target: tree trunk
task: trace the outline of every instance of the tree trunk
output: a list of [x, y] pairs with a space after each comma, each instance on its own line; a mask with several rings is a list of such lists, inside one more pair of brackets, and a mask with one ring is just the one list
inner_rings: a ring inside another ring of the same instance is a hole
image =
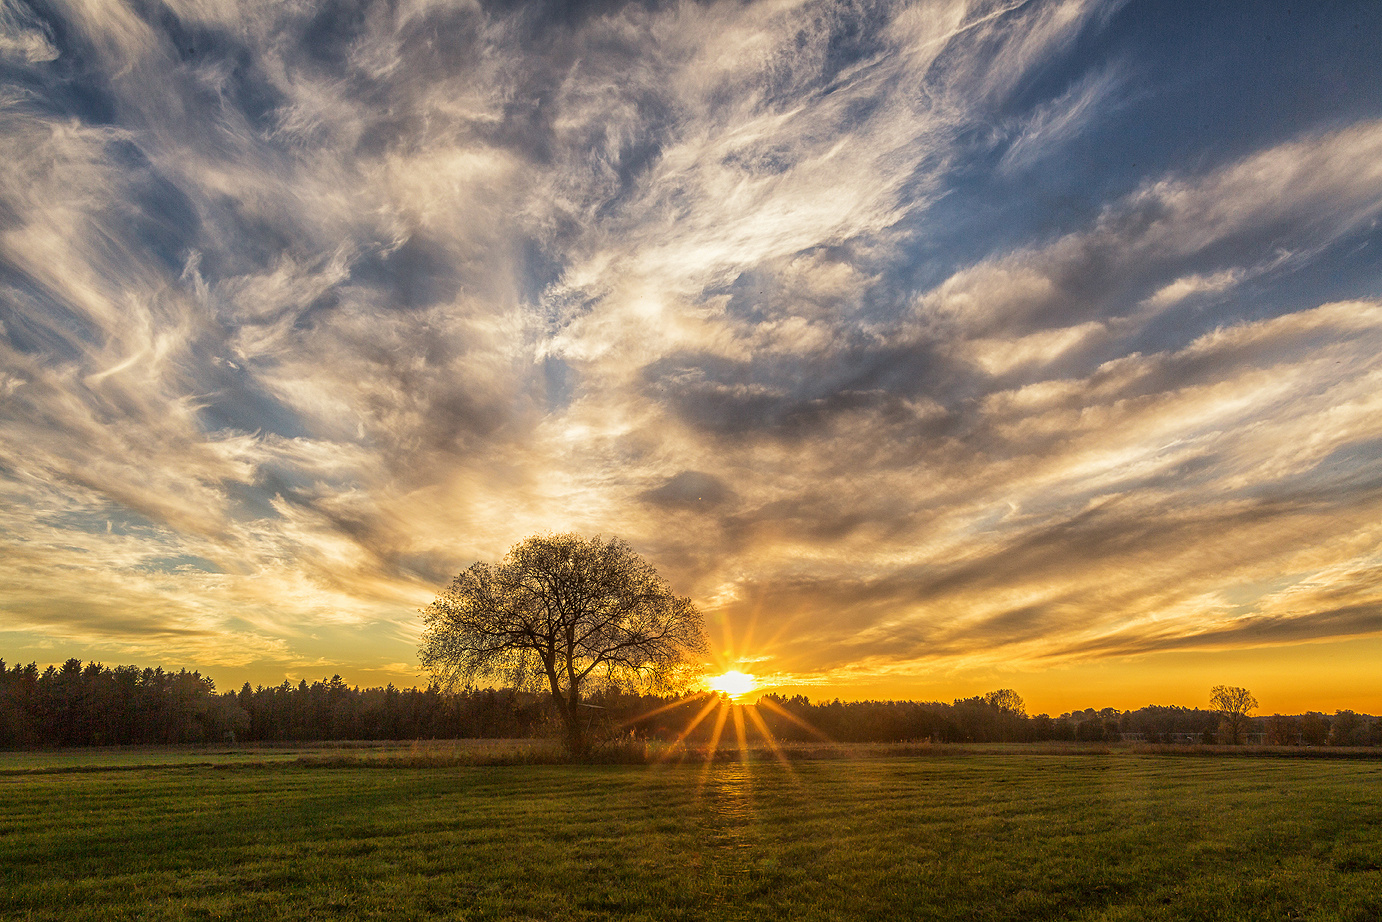
[[571, 755], [577, 757], [583, 757], [588, 752], [588, 741], [580, 725], [579, 704], [579, 688], [573, 683], [568, 693], [564, 696], [561, 690], [554, 663], [551, 659], [546, 659], [544, 663], [549, 680], [551, 694], [562, 721], [564, 734], [564, 744]]
[[563, 725], [563, 742], [569, 753], [575, 757], [582, 757], [589, 752], [589, 739], [581, 724], [579, 705], [579, 689], [573, 689], [563, 695], [553, 675], [551, 693]]
[[566, 726], [566, 745], [569, 752], [573, 757], [581, 758], [589, 753], [589, 740], [581, 724], [581, 716], [579, 708], [579, 689], [573, 686], [570, 690], [562, 711]]

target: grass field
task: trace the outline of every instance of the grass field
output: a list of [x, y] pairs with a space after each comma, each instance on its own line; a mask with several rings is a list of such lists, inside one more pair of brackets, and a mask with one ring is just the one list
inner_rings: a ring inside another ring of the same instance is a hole
[[0, 919], [787, 919], [1377, 920], [1382, 914], [1382, 762], [1027, 752], [1018, 750], [929, 756], [644, 766], [498, 765], [417, 766], [382, 759], [324, 766], [298, 761], [143, 767], [124, 762], [107, 770], [0, 774]]

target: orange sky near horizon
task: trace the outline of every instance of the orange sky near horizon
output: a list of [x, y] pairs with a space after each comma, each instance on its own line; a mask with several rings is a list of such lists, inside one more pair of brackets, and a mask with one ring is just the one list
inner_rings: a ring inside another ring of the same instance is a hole
[[1382, 639], [1370, 638], [1300, 647], [1214, 652], [1164, 654], [1142, 660], [1072, 664], [1045, 670], [964, 674], [928, 679], [893, 677], [888, 681], [837, 684], [826, 681], [813, 685], [763, 684], [760, 693], [803, 694], [813, 700], [955, 700], [1010, 686], [1023, 697], [1029, 714], [1047, 713], [1053, 716], [1085, 708], [1130, 710], [1149, 705], [1174, 705], [1191, 708], [1209, 708], [1210, 689], [1217, 684], [1247, 687], [1259, 701], [1258, 715], [1303, 713], [1312, 710], [1330, 714], [1342, 709], [1382, 716], [1382, 686], [1375, 663], [1382, 662]]
[[[763, 694], [804, 695], [814, 702], [834, 700], [904, 700], [948, 702], [1010, 687], [1022, 696], [1029, 714], [1058, 715], [1087, 708], [1131, 710], [1151, 704], [1209, 709], [1210, 689], [1217, 684], [1247, 687], [1259, 701], [1258, 716], [1316, 711], [1330, 714], [1343, 709], [1382, 717], [1382, 682], [1378, 681], [1376, 663], [1382, 662], [1382, 638], [1363, 638], [1313, 645], [1244, 650], [1162, 654], [1138, 659], [1067, 664], [1047, 669], [993, 671], [957, 668], [929, 676], [892, 675], [873, 679], [849, 676], [836, 680], [814, 675], [809, 682], [780, 681], [772, 675], [754, 673], [755, 662], [718, 661], [707, 666], [707, 676], [738, 668], [756, 677], [757, 686], [741, 698], [747, 704]], [[318, 681], [338, 672], [348, 684], [369, 687], [391, 683], [400, 688], [426, 686], [426, 680], [415, 667], [382, 670], [321, 663], [319, 669], [288, 673], [249, 668], [202, 668], [217, 684], [217, 691], [234, 691], [247, 681], [253, 686]], [[133, 665], [179, 668], [180, 663], [140, 662]], [[125, 660], [103, 659], [106, 666], [125, 665]], [[39, 658], [40, 670], [50, 664]]]

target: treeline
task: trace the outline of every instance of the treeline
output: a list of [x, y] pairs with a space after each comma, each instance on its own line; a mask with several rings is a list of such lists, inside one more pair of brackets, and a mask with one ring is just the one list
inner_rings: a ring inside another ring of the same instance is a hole
[[247, 683], [237, 692], [217, 693], [213, 680], [194, 671], [165, 672], [162, 668], [112, 667], [70, 659], [61, 666], [39, 671], [36, 664], [8, 667], [0, 659], [0, 748], [289, 741], [514, 738], [538, 735], [547, 719], [545, 706], [537, 696], [489, 689], [446, 694], [438, 689], [361, 688], [348, 686], [337, 675], [323, 681], [253, 688]]
[[[1019, 698], [1009, 692], [1011, 704], [1003, 705], [994, 700], [998, 693], [945, 703], [905, 701], [846, 701], [813, 702], [804, 696], [784, 697], [771, 694], [761, 697], [744, 723], [746, 738], [757, 742], [767, 730], [776, 740], [798, 742], [827, 739], [843, 742], [893, 742], [926, 741], [952, 743], [1057, 741], [1112, 742], [1128, 740], [1168, 743], [1214, 742], [1221, 717], [1217, 712], [1177, 707], [1149, 707], [1124, 713], [1112, 708], [1072, 713], [1053, 718], [1047, 715], [1027, 716]], [[639, 736], [677, 737], [697, 711], [697, 702], [691, 699], [681, 705], [629, 724]], [[714, 735], [714, 725], [706, 719], [685, 738], [699, 743]], [[721, 730], [721, 735], [739, 732], [733, 727]]]
[[[445, 692], [438, 688], [348, 687], [340, 677], [218, 692], [212, 679], [194, 671], [86, 664], [71, 658], [59, 668], [0, 664], [0, 748], [108, 745], [534, 737], [556, 733], [558, 724], [545, 695], [492, 689]], [[1157, 743], [1213, 743], [1222, 736], [1219, 711], [1169, 706], [1151, 706], [1129, 711], [1087, 709], [1057, 716], [1027, 716], [1021, 698], [1007, 689], [949, 703], [902, 701], [813, 702], [802, 696], [763, 695], [756, 705], [720, 707], [721, 701], [705, 694], [674, 698], [606, 691], [590, 696], [583, 711], [595, 735], [628, 736], [705, 743], [712, 739], [762, 741], [765, 733], [780, 741], [896, 742], [929, 740], [934, 742], [1141, 741]], [[1382, 745], [1382, 720], [1341, 710], [1335, 714], [1276, 715], [1251, 719], [1247, 741], [1277, 745]]]
[[217, 739], [236, 724], [224, 699], [215, 696], [212, 679], [184, 670], [174, 673], [132, 666], [109, 668], [93, 663], [84, 668], [79, 660], [70, 659], [60, 668], [50, 666], [40, 673], [35, 664], [7, 668], [0, 659], [0, 746], [9, 748], [45, 745], [68, 746], [197, 742]]
[[[803, 697], [785, 698], [769, 695], [760, 700], [758, 710], [771, 732], [779, 739], [804, 740], [812, 738], [811, 727], [838, 741], [876, 742], [929, 740], [937, 742], [1140, 742], [1187, 745], [1226, 742], [1222, 716], [1218, 711], [1174, 706], [1150, 706], [1126, 711], [1110, 708], [1070, 712], [1055, 718], [1047, 715], [1026, 716], [1022, 709], [997, 706], [989, 696], [955, 700], [952, 704], [903, 701], [876, 701], [813, 703]], [[1251, 719], [1247, 742], [1271, 745], [1382, 746], [1382, 720], [1343, 709], [1332, 716], [1314, 712], [1296, 716], [1276, 715]]]

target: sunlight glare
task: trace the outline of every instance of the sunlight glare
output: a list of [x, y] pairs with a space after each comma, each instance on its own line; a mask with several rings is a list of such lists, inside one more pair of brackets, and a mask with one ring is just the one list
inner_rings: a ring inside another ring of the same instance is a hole
[[738, 670], [730, 670], [720, 675], [712, 677], [707, 680], [707, 686], [710, 690], [728, 695], [732, 699], [737, 699], [758, 687], [755, 677]]

